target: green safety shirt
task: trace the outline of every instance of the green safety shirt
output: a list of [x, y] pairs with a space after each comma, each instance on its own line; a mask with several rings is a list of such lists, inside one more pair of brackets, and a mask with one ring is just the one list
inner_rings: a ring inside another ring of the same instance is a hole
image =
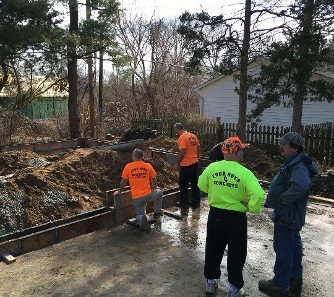
[[264, 191], [261, 187], [258, 180], [250, 170], [235, 161], [222, 160], [222, 161], [211, 163], [203, 172], [199, 177], [198, 184], [199, 189], [208, 194], [208, 202], [210, 206], [217, 208], [242, 212], [246, 213], [248, 211], [255, 213], [261, 212], [262, 208], [262, 203], [264, 199]]

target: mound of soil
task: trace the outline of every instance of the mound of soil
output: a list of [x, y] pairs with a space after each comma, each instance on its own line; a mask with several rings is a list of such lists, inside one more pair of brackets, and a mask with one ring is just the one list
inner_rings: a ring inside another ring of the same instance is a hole
[[35, 168], [40, 166], [44, 166], [47, 162], [46, 159], [35, 153], [27, 151], [17, 151], [13, 152], [4, 153], [0, 154], [0, 176], [4, 176], [12, 174], [20, 170], [30, 168]]
[[143, 130], [139, 129], [129, 129], [124, 132], [121, 138], [121, 141], [127, 141], [139, 139], [144, 139], [146, 140], [150, 138], [154, 138], [158, 136], [159, 134], [157, 130], [153, 130], [149, 128], [147, 128]]
[[278, 172], [280, 165], [280, 160], [274, 159], [269, 156], [262, 150], [254, 145], [251, 145], [245, 150], [244, 155], [244, 159], [242, 164], [249, 169], [260, 179], [264, 179], [269, 180]]
[[[278, 171], [283, 159], [281, 156], [272, 152], [270, 156], [262, 149], [255, 145], [251, 145], [245, 150], [244, 157], [242, 164], [253, 172], [261, 180], [270, 181]], [[334, 171], [329, 171], [331, 172], [319, 175], [313, 178], [310, 194], [313, 195], [329, 198], [334, 198]], [[168, 151], [177, 152], [178, 149], [176, 140], [165, 136], [161, 136], [146, 141], [147, 147], [151, 147]], [[208, 151], [201, 153], [201, 157], [209, 157], [209, 151]]]
[[149, 139], [146, 142], [147, 147], [152, 147], [157, 149], [161, 149], [167, 151], [177, 152], [178, 150], [177, 142], [176, 139], [174, 139], [164, 136], [158, 136], [157, 138]]
[[325, 173], [319, 175], [314, 177], [312, 182], [311, 193], [312, 195], [316, 195], [321, 197], [330, 198], [334, 198], [334, 173], [331, 169], [329, 172]]
[[[77, 149], [59, 154], [44, 156], [27, 151], [17, 151], [0, 154], [0, 235], [38, 225], [77, 214], [86, 211], [104, 206], [105, 192], [119, 187], [121, 173], [126, 163], [131, 162], [131, 152], [117, 152], [110, 150]], [[269, 181], [277, 173], [282, 159], [270, 157], [262, 150], [255, 146], [251, 146], [245, 151], [243, 165], [253, 171], [258, 178]], [[178, 183], [178, 173], [168, 163], [161, 159], [149, 159], [145, 160], [150, 162], [158, 173], [157, 179], [159, 187], [166, 189], [177, 187]], [[334, 174], [328, 173], [315, 177], [310, 194], [334, 199]], [[145, 141], [148, 147], [176, 152], [177, 148], [176, 140], [163, 136]]]
[[[2, 175], [0, 182], [0, 234], [11, 232], [73, 215], [104, 206], [105, 191], [119, 187], [121, 173], [126, 163], [131, 162], [131, 153], [106, 150], [95, 151], [88, 149], [79, 149], [62, 154], [45, 157], [29, 152], [13, 152], [0, 154], [0, 171]], [[158, 173], [158, 186], [165, 189], [177, 186], [178, 175], [169, 164], [160, 159], [148, 159]]]

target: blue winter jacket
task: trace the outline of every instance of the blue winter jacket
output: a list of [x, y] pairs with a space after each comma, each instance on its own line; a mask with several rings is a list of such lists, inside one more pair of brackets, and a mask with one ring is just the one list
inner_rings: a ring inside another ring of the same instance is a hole
[[274, 222], [281, 224], [295, 230], [301, 230], [301, 229], [305, 223], [306, 208], [311, 184], [311, 178], [318, 173], [317, 167], [313, 159], [303, 151], [286, 159], [284, 163], [282, 164], [278, 173], [271, 182], [265, 205], [263, 206], [274, 209]]

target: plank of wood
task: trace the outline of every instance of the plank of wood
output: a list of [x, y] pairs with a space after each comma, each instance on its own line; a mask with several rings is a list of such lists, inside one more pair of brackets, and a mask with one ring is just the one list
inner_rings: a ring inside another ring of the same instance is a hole
[[2, 255], [1, 253], [1, 258], [2, 258], [4, 259], [6, 263], [12, 263], [16, 261], [16, 258], [11, 255], [12, 254], [7, 253], [3, 253]]
[[165, 209], [163, 209], [163, 214], [169, 216], [178, 220], [182, 220], [182, 218], [181, 214], [176, 213]]
[[328, 198], [317, 196], [310, 195], [309, 198], [314, 201], [318, 202], [322, 202], [327, 203], [334, 205], [334, 199], [332, 198]]

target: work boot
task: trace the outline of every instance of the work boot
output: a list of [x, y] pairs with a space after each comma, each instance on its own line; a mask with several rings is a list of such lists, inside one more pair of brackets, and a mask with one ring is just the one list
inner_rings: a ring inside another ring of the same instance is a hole
[[214, 279], [210, 280], [207, 280], [206, 285], [206, 293], [209, 294], [214, 294], [216, 290], [218, 287], [218, 281]]
[[289, 296], [294, 297], [296, 297], [301, 296], [302, 288], [302, 279], [292, 277], [289, 282]]
[[156, 212], [158, 213], [154, 212], [153, 217], [153, 218], [158, 219], [164, 214], [161, 212]]
[[273, 280], [260, 280], [258, 286], [260, 291], [265, 292], [268, 296], [277, 297], [282, 297], [289, 296], [289, 290], [285, 288], [279, 286], [274, 283]]
[[242, 288], [240, 289], [239, 290], [239, 291], [235, 293], [229, 292], [228, 295], [230, 297], [242, 297], [246, 296], [246, 294], [243, 288]]
[[141, 225], [142, 229], [148, 232], [151, 230], [150, 224], [148, 222], [146, 214], [145, 213], [142, 217], [142, 221]]

